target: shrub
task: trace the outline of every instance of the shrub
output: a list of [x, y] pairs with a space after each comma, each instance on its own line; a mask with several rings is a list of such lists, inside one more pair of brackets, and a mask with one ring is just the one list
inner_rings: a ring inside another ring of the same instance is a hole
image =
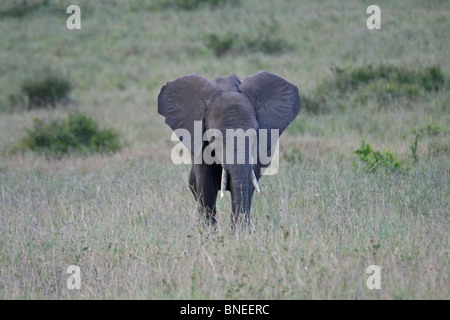
[[370, 172], [374, 172], [380, 169], [384, 169], [387, 173], [391, 173], [397, 171], [401, 171], [407, 168], [406, 166], [402, 166], [399, 161], [396, 160], [392, 152], [388, 150], [383, 153], [379, 151], [373, 149], [370, 144], [369, 144], [364, 141], [362, 141], [361, 147], [354, 152], [359, 156], [360, 161], [365, 165], [365, 169]]
[[376, 80], [371, 82], [357, 91], [355, 97], [356, 102], [364, 103], [370, 99], [374, 99], [378, 102], [382, 104], [387, 102], [401, 97], [405, 97], [409, 99], [415, 98], [419, 92], [419, 88], [416, 84], [404, 83], [388, 82], [381, 80]]
[[40, 119], [35, 119], [33, 127], [27, 131], [27, 135], [20, 143], [20, 148], [28, 149], [42, 153], [46, 155], [60, 157], [68, 153], [86, 154], [94, 152], [108, 153], [118, 151], [121, 145], [119, 141], [119, 134], [117, 130], [112, 128], [100, 130], [96, 121], [80, 113], [77, 113], [60, 120], [54, 120], [46, 123]]
[[327, 106], [325, 103], [324, 99], [318, 98], [316, 94], [314, 97], [312, 97], [303, 95], [302, 97], [301, 95], [301, 105], [303, 109], [312, 114], [320, 114], [325, 112], [327, 108]]
[[445, 81], [444, 77], [441, 71], [440, 67], [433, 66], [435, 67], [427, 68], [421, 75], [421, 80], [420, 82], [422, 87], [426, 89], [428, 91], [436, 91], [444, 85]]
[[444, 82], [444, 78], [439, 66], [435, 66], [416, 71], [400, 67], [382, 65], [375, 67], [370, 65], [350, 70], [344, 70], [337, 68], [333, 69], [333, 77], [331, 85], [336, 87], [342, 92], [353, 90], [363, 85], [366, 85], [373, 81], [382, 80], [392, 83], [403, 84], [414, 84], [428, 91], [436, 90], [443, 86]]
[[442, 124], [438, 123], [436, 124], [431, 122], [426, 125], [423, 126], [418, 129], [414, 129], [412, 133], [416, 134], [432, 136], [436, 136], [442, 134], [446, 134], [450, 132], [450, 130], [445, 128]]
[[[349, 92], [370, 84], [374, 82], [377, 83], [383, 82], [389, 84], [392, 92], [394, 87], [404, 88], [410, 85], [429, 91], [437, 90], [444, 85], [444, 78], [440, 68], [435, 66], [426, 68], [418, 71], [410, 70], [405, 68], [381, 65], [382, 66], [374, 67], [368, 66], [351, 70], [333, 69], [333, 75], [332, 79], [327, 81], [327, 86], [336, 88], [342, 93]], [[409, 91], [404, 90], [405, 94]], [[374, 86], [375, 90], [378, 87]]]
[[158, 0], [153, 4], [153, 9], [164, 9], [171, 8], [185, 10], [194, 10], [203, 7], [217, 8], [222, 7], [228, 5], [236, 5], [240, 4], [241, 0]]
[[434, 66], [418, 70], [410, 70], [406, 68], [382, 65], [376, 67], [368, 66], [352, 69], [347, 69], [336, 68], [332, 69], [332, 76], [319, 84], [313, 95], [310, 99], [318, 104], [314, 105], [313, 112], [324, 112], [334, 107], [335, 101], [347, 99], [354, 103], [365, 103], [370, 99], [375, 100], [381, 104], [400, 98], [413, 99], [424, 95], [424, 93], [438, 90], [445, 86], [445, 79], [439, 66]]
[[44, 71], [42, 77], [32, 78], [25, 80], [21, 86], [21, 93], [27, 100], [27, 108], [29, 109], [50, 106], [55, 107], [57, 103], [67, 100], [72, 88], [70, 81], [65, 77], [53, 72]]
[[216, 56], [219, 57], [229, 53], [236, 53], [243, 54], [254, 52], [261, 52], [265, 54], [275, 54], [292, 49], [292, 46], [283, 39], [278, 36], [278, 32], [280, 27], [278, 22], [273, 18], [270, 22], [262, 21], [253, 29], [257, 30], [256, 34], [248, 32], [233, 33], [229, 32], [222, 34], [209, 34], [205, 36], [204, 44], [208, 48], [213, 51]]
[[13, 92], [8, 95], [7, 100], [0, 106], [1, 112], [10, 112], [28, 110], [38, 108], [55, 107], [59, 104], [64, 104], [70, 101], [69, 96], [73, 87], [71, 82], [66, 75], [65, 77], [59, 72], [49, 69], [45, 69], [39, 72], [36, 72], [34, 76], [24, 79], [20, 86]]
[[49, 7], [49, 0], [23, 0], [21, 1], [15, 1], [13, 5], [4, 4], [4, 8], [0, 8], [0, 18], [5, 18], [9, 17], [16, 18], [22, 18], [29, 14], [34, 12], [42, 7]]
[[208, 48], [212, 50], [217, 57], [220, 57], [227, 53], [232, 49], [234, 41], [235, 36], [230, 34], [225, 34], [227, 35], [220, 36], [216, 34], [210, 34], [206, 36], [205, 40], [205, 44]]
[[252, 34], [243, 34], [241, 41], [241, 47], [237, 49], [249, 52], [261, 52], [267, 54], [274, 54], [279, 53], [283, 51], [291, 49], [292, 46], [283, 39], [278, 36], [279, 32], [280, 26], [279, 22], [273, 18], [269, 20], [271, 21], [264, 20], [258, 23], [259, 24], [255, 27], [257, 31], [256, 36]]

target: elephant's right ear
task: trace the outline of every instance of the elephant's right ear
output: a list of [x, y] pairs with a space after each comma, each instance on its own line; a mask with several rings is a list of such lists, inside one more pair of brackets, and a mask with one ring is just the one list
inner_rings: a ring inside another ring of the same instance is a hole
[[202, 121], [210, 100], [219, 92], [216, 86], [206, 79], [196, 74], [191, 74], [172, 81], [163, 86], [158, 97], [158, 112], [165, 117], [165, 123], [169, 125], [174, 131], [178, 129], [185, 129], [189, 131], [191, 136], [191, 141], [185, 141], [184, 137], [182, 142], [189, 150], [192, 154], [196, 154], [200, 150], [194, 150], [194, 121]]

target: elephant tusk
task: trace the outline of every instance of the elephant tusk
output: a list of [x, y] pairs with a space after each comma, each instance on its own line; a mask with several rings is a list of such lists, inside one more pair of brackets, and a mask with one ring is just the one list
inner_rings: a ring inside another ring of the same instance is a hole
[[251, 179], [254, 187], [259, 194], [260, 192], [260, 191], [257, 179], [256, 180], [256, 176], [254, 171], [252, 168], [250, 175], [251, 173]]
[[221, 192], [221, 198], [225, 197], [224, 196], [224, 192], [226, 191], [227, 181], [228, 175], [225, 169], [223, 169], [222, 172], [221, 185], [221, 189], [220, 194]]

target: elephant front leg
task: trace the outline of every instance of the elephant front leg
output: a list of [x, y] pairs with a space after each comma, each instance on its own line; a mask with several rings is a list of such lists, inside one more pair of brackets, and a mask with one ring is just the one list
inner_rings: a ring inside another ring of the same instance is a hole
[[216, 207], [215, 205], [211, 205], [205, 204], [204, 199], [201, 199], [199, 203], [199, 209], [198, 207], [199, 213], [203, 216], [205, 216], [207, 224], [210, 225], [215, 226], [216, 224]]
[[197, 181], [194, 170], [192, 170], [189, 179], [189, 185], [190, 189], [194, 196], [194, 197], [198, 204], [198, 211], [201, 216], [205, 218], [208, 225], [216, 225], [216, 213], [217, 189], [211, 186], [200, 179], [200, 181]]

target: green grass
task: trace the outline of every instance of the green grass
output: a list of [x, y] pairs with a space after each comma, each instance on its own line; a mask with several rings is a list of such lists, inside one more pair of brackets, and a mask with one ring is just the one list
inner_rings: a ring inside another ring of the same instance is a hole
[[[0, 13], [0, 111], [8, 110], [12, 97], [20, 96], [24, 79], [41, 80], [40, 70], [57, 70], [71, 82], [73, 105], [0, 112], [0, 299], [78, 299], [141, 298], [164, 299], [449, 299], [449, 198], [450, 190], [449, 93], [450, 61], [447, 56], [450, 40], [450, 5], [443, 1], [383, 1], [381, 30], [366, 29], [366, 4], [359, 1], [324, 2], [251, 0], [217, 6], [201, 5], [188, 9], [137, 0], [112, 2], [53, 0], [21, 16], [7, 12], [22, 1], [1, 3]], [[232, 234], [229, 229], [230, 194], [218, 203], [218, 229], [215, 233], [201, 225], [192, 195], [187, 186], [189, 167], [170, 163], [171, 132], [157, 112], [157, 96], [162, 85], [188, 73], [198, 73], [210, 79], [232, 72], [243, 78], [262, 70], [279, 74], [297, 85], [306, 107], [282, 135], [280, 143], [281, 161], [279, 174], [260, 179], [261, 194], [254, 196], [251, 214], [256, 231]], [[65, 118], [74, 108], [97, 119], [102, 127], [116, 127], [128, 144], [115, 154], [68, 155], [52, 159], [36, 151], [13, 152], [37, 118], [47, 121]], [[355, 152], [365, 140], [376, 150], [391, 150], [397, 161], [410, 163], [409, 169], [401, 174], [378, 171], [354, 170]], [[239, 41], [271, 38], [262, 26], [272, 21], [278, 22], [273, 37], [287, 48], [270, 54], [261, 47], [244, 50], [233, 41], [231, 50], [219, 56], [205, 42], [207, 35], [238, 35]], [[82, 30], [66, 30], [66, 7], [74, 3], [81, 7]], [[75, 264], [81, 267], [82, 289], [73, 291], [66, 288], [67, 266]], [[381, 290], [368, 290], [366, 268], [373, 264], [381, 266]], [[417, 133], [421, 133], [415, 149], [418, 161], [412, 161], [411, 146]], [[344, 78], [337, 78], [335, 70], [343, 70]], [[357, 78], [356, 86], [347, 87]]]
[[[448, 294], [447, 277], [448, 261], [446, 229], [448, 220], [448, 176], [441, 175], [443, 168], [438, 165], [416, 167], [410, 175], [398, 177], [383, 174], [354, 174], [351, 165], [329, 158], [323, 166], [315, 164], [286, 168], [278, 176], [262, 178], [262, 196], [255, 197], [253, 219], [256, 226], [254, 233], [230, 234], [228, 227], [229, 196], [219, 203], [219, 231], [213, 234], [199, 223], [195, 207], [185, 184], [178, 183], [179, 178], [187, 173], [182, 168], [139, 161], [129, 161], [119, 165], [108, 165], [103, 169], [77, 170], [46, 175], [41, 172], [2, 172], [3, 198], [2, 207], [15, 214], [2, 217], [2, 224], [8, 231], [2, 237], [2, 296], [12, 298], [42, 298], [46, 297], [79, 298], [242, 299], [250, 297], [264, 299], [314, 299], [445, 298]], [[381, 265], [383, 271], [382, 291], [370, 291], [365, 287], [366, 269], [371, 264]], [[81, 291], [70, 291], [65, 286], [65, 269], [72, 264], [80, 265], [83, 278]], [[276, 197], [266, 196], [275, 193]]]

